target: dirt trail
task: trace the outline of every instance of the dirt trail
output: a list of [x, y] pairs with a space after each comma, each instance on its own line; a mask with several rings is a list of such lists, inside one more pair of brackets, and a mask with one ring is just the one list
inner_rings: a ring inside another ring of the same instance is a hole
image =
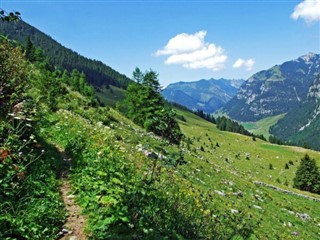
[[84, 216], [80, 215], [81, 209], [75, 202], [75, 196], [71, 194], [71, 188], [68, 177], [69, 173], [70, 159], [60, 147], [58, 147], [62, 160], [63, 158], [63, 163], [64, 167], [63, 167], [61, 175], [62, 181], [61, 192], [66, 209], [68, 216], [59, 234], [59, 238], [57, 239], [64, 240], [84, 240], [88, 239], [84, 233], [83, 230], [85, 226], [85, 221]]

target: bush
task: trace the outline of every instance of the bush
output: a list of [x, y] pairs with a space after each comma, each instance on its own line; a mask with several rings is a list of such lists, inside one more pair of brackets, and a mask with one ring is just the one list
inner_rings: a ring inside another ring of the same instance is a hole
[[12, 113], [14, 107], [24, 99], [24, 93], [26, 89], [27, 83], [27, 63], [20, 48], [14, 46], [7, 40], [0, 36], [0, 100], [1, 104], [0, 113], [0, 117], [6, 118], [8, 113]]
[[320, 193], [320, 173], [317, 165], [315, 159], [311, 159], [307, 153], [301, 160], [300, 164], [297, 169], [296, 174], [293, 180], [293, 187], [303, 190], [315, 193]]

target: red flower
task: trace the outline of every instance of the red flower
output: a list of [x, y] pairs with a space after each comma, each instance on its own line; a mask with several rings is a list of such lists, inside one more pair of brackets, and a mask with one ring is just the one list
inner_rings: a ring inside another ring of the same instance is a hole
[[0, 160], [4, 161], [9, 155], [9, 151], [7, 150], [0, 149]]

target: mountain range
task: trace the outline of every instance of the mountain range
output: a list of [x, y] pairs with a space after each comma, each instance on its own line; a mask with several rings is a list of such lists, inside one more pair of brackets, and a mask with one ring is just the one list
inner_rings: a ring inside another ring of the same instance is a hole
[[174, 83], [169, 85], [162, 91], [162, 95], [170, 102], [174, 102], [186, 107], [189, 109], [194, 110], [198, 109], [208, 113], [212, 113], [218, 109], [224, 106], [236, 94], [238, 89], [244, 81], [243, 79], [237, 80], [231, 80], [220, 78], [222, 79], [216, 79], [202, 80], [191, 82], [182, 82]]
[[320, 145], [319, 132], [320, 132], [319, 103], [319, 99], [320, 85], [319, 81], [320, 67], [320, 54], [309, 53], [294, 60], [288, 61], [280, 65], [276, 65], [270, 69], [258, 72], [248, 79], [240, 88], [237, 93], [224, 107], [222, 111], [233, 119], [243, 122], [253, 122], [267, 117], [285, 114], [275, 125], [271, 126], [269, 132], [273, 135], [287, 143], [301, 145], [315, 149], [319, 149]]
[[320, 68], [320, 54], [309, 53], [294, 60], [286, 62], [280, 65], [276, 65], [269, 69], [258, 72], [248, 79], [240, 88], [235, 96], [224, 106], [223, 111], [230, 117], [238, 121], [256, 121], [266, 117], [273, 116], [288, 112], [293, 109], [297, 108], [307, 97], [310, 85], [315, 81], [315, 74], [319, 72]]
[[310, 87], [306, 98], [301, 105], [294, 109], [288, 112], [285, 117], [279, 120], [277, 124], [271, 127], [270, 133], [276, 136], [280, 137], [287, 142], [294, 143], [315, 149], [319, 149], [320, 147], [319, 135], [320, 131], [320, 75], [318, 75], [313, 83]]
[[241, 122], [255, 122], [265, 118], [285, 114], [274, 126], [268, 126], [269, 130], [271, 134], [287, 143], [301, 145], [310, 147], [314, 149], [319, 149], [320, 145], [320, 140], [318, 136], [320, 131], [320, 109], [319, 99], [320, 85], [319, 81], [320, 67], [320, 55], [315, 53], [309, 53], [294, 60], [287, 61], [279, 65], [275, 65], [269, 69], [257, 72], [246, 81], [242, 80], [213, 79], [207, 80], [201, 80], [193, 82], [180, 82], [171, 84], [163, 90], [162, 94], [169, 101], [177, 103], [193, 110], [198, 109], [208, 113], [218, 112], [226, 115], [234, 120]]

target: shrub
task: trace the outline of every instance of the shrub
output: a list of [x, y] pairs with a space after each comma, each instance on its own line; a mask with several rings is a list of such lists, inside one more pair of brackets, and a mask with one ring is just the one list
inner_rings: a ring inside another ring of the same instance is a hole
[[293, 187], [303, 190], [316, 193], [320, 193], [320, 173], [317, 165], [315, 159], [311, 159], [307, 153], [301, 160], [300, 164], [297, 169], [296, 174], [293, 180]]
[[0, 37], [0, 100], [1, 104], [0, 113], [0, 117], [6, 118], [8, 113], [12, 113], [14, 107], [24, 99], [24, 93], [26, 89], [27, 83], [27, 63], [24, 57], [20, 48], [14, 46], [6, 39]]

